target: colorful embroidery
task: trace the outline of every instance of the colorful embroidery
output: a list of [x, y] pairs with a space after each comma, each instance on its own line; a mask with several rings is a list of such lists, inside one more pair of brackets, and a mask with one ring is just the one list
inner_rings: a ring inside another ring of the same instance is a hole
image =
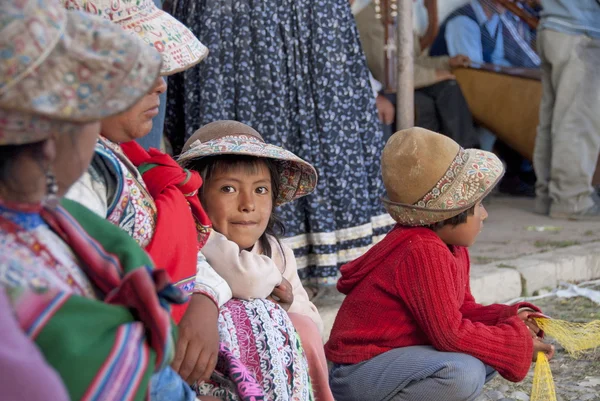
[[163, 62], [161, 70], [161, 75], [169, 75], [187, 69], [203, 60], [208, 54], [208, 49], [182, 24], [170, 15], [157, 8], [151, 0], [61, 0], [68, 9], [82, 9], [88, 12], [105, 18], [120, 25], [127, 32], [137, 36], [161, 54]]
[[153, 199], [145, 188], [142, 177], [134, 166], [125, 164], [126, 156], [122, 154], [119, 146], [105, 139], [101, 139], [98, 143], [96, 152], [117, 168], [118, 191], [115, 195], [114, 206], [109, 212], [107, 219], [124, 230], [137, 241], [143, 249], [151, 242], [156, 224], [156, 206]]
[[94, 290], [89, 280], [78, 266], [78, 261], [66, 244], [42, 221], [38, 214], [12, 211], [0, 206], [0, 263], [3, 267], [0, 271], [0, 282], [10, 286], [26, 288], [34, 290], [46, 290], [53, 287], [79, 295], [94, 298]]
[[[78, 122], [95, 121], [124, 110], [149, 90], [155, 80], [160, 66], [160, 57], [154, 50], [139, 45], [139, 41], [110, 22], [88, 17], [79, 13], [66, 13], [59, 3], [34, 0], [3, 2], [3, 15], [12, 17], [0, 19], [0, 105], [3, 110], [0, 114], [0, 144], [21, 144], [42, 140], [51, 133], [64, 132], [63, 128], [53, 132], [60, 125], [38, 116]], [[12, 113], [5, 110], [19, 110], [27, 113]], [[67, 128], [72, 129], [74, 124], [66, 124]]]
[[479, 150], [465, 150], [461, 148], [453, 161], [444, 175], [432, 189], [421, 199], [413, 205], [407, 205], [395, 203], [386, 198], [381, 199], [388, 212], [400, 224], [411, 226], [420, 226], [433, 224], [450, 218], [457, 215], [471, 207], [487, 195], [501, 178], [504, 170], [501, 162], [494, 154]]
[[[259, 299], [251, 301], [233, 299], [221, 307], [219, 319], [219, 331], [222, 344], [245, 366], [251, 376], [261, 384], [266, 400], [301, 401], [314, 400], [311, 387], [306, 358], [298, 336], [286, 312], [273, 302]], [[213, 374], [211, 381], [200, 383], [197, 389], [198, 395], [212, 395], [225, 400], [241, 400], [232, 379], [221, 373]]]

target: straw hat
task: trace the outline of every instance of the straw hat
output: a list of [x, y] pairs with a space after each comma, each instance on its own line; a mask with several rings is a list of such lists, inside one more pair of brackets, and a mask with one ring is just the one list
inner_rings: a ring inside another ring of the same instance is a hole
[[281, 179], [279, 192], [275, 204], [280, 205], [294, 200], [312, 192], [316, 186], [317, 180], [317, 173], [313, 166], [290, 152], [280, 147], [266, 143], [258, 132], [247, 125], [236, 121], [217, 121], [206, 125], [194, 133], [183, 147], [183, 151], [178, 160], [180, 164], [184, 166], [189, 165], [191, 161], [206, 157], [222, 155], [242, 155], [273, 159], [277, 162], [280, 172]]
[[159, 73], [161, 61], [157, 53], [110, 22], [78, 12], [67, 12], [57, 2], [50, 0], [3, 0], [0, 5], [0, 145], [12, 144], [17, 145], [43, 140], [51, 133], [57, 133], [73, 129], [73, 125], [59, 122], [83, 123], [95, 121], [125, 111], [151, 88]]
[[500, 180], [504, 172], [502, 162], [492, 153], [475, 149], [463, 149], [454, 141], [448, 137], [425, 129], [415, 127], [395, 133], [388, 141], [382, 153], [382, 175], [387, 194], [382, 200], [389, 214], [400, 224], [410, 226], [430, 225], [453, 217], [469, 209], [486, 196]]
[[193, 34], [189, 29], [172, 16], [156, 7], [152, 0], [60, 0], [67, 9], [82, 10], [102, 17], [118, 24], [130, 34], [136, 34], [143, 40], [161, 54], [163, 61], [161, 75], [166, 76], [185, 70], [202, 61], [208, 54], [208, 50]]

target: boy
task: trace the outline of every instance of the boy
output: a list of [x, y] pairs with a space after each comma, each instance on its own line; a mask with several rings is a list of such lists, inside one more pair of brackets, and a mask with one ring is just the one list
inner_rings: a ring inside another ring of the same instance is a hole
[[360, 258], [344, 266], [337, 288], [347, 295], [337, 316], [326, 350], [327, 358], [334, 363], [330, 376], [331, 388], [337, 401], [372, 400], [427, 400], [462, 401], [476, 399], [484, 384], [497, 371], [508, 380], [521, 381], [538, 352], [542, 351], [552, 357], [553, 347], [541, 342], [536, 336], [542, 334], [529, 315], [540, 310], [533, 305], [525, 303], [509, 306], [496, 304], [488, 306], [477, 304], [470, 292], [468, 247], [474, 243], [488, 215], [481, 202], [503, 176], [503, 165], [492, 153], [473, 149], [464, 150], [450, 138], [421, 128], [413, 128], [395, 133], [387, 143], [382, 156], [382, 172], [387, 195], [383, 200], [388, 212], [398, 223], [385, 239]]

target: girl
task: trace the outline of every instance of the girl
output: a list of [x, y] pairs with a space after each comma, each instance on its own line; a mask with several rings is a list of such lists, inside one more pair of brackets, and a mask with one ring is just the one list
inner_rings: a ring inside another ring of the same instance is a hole
[[[286, 399], [296, 392], [305, 400], [311, 393], [303, 388], [306, 384], [293, 380], [292, 372], [283, 365], [277, 365], [279, 354], [270, 342], [265, 348], [265, 339], [294, 341], [295, 332], [286, 315], [276, 303], [289, 312], [289, 316], [297, 329], [308, 357], [317, 400], [333, 400], [327, 381], [327, 371], [320, 334], [322, 322], [314, 305], [310, 302], [298, 276], [294, 255], [291, 249], [281, 244], [274, 235], [281, 232], [281, 225], [273, 214], [274, 207], [294, 200], [311, 192], [316, 184], [316, 173], [313, 167], [284, 149], [265, 143], [256, 131], [244, 124], [234, 121], [218, 121], [205, 126], [194, 134], [185, 146], [179, 161], [184, 167], [200, 172], [204, 182], [199, 196], [215, 230], [202, 250], [209, 263], [228, 283], [234, 297], [253, 301], [232, 300], [221, 308], [219, 320], [221, 339], [257, 377], [263, 377], [263, 388], [269, 389], [267, 396], [276, 399]], [[290, 367], [302, 368], [301, 354], [288, 346], [285, 352], [293, 363]], [[213, 393], [220, 384], [214, 382], [200, 387], [200, 393]], [[277, 383], [290, 383], [287, 389], [277, 388]], [[244, 279], [237, 277], [238, 270], [246, 271]]]

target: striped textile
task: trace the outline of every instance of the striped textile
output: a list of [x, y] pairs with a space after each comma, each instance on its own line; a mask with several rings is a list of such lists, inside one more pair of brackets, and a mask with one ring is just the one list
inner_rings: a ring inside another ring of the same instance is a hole
[[[169, 315], [169, 304], [185, 302], [184, 294], [170, 284], [167, 274], [162, 270], [154, 270], [147, 254], [123, 231], [74, 202], [64, 201], [62, 208], [40, 210], [40, 215], [48, 226], [67, 244], [80, 262], [80, 267], [95, 288], [98, 298], [84, 297], [72, 292], [50, 286], [10, 286], [6, 281], [0, 284], [6, 287], [11, 303], [22, 329], [39, 347], [48, 363], [58, 372], [73, 400], [146, 400], [151, 375], [169, 364], [174, 354], [173, 328]], [[0, 240], [10, 239], [24, 247], [30, 246], [33, 252], [37, 245], [35, 237], [26, 229], [0, 214]]]

